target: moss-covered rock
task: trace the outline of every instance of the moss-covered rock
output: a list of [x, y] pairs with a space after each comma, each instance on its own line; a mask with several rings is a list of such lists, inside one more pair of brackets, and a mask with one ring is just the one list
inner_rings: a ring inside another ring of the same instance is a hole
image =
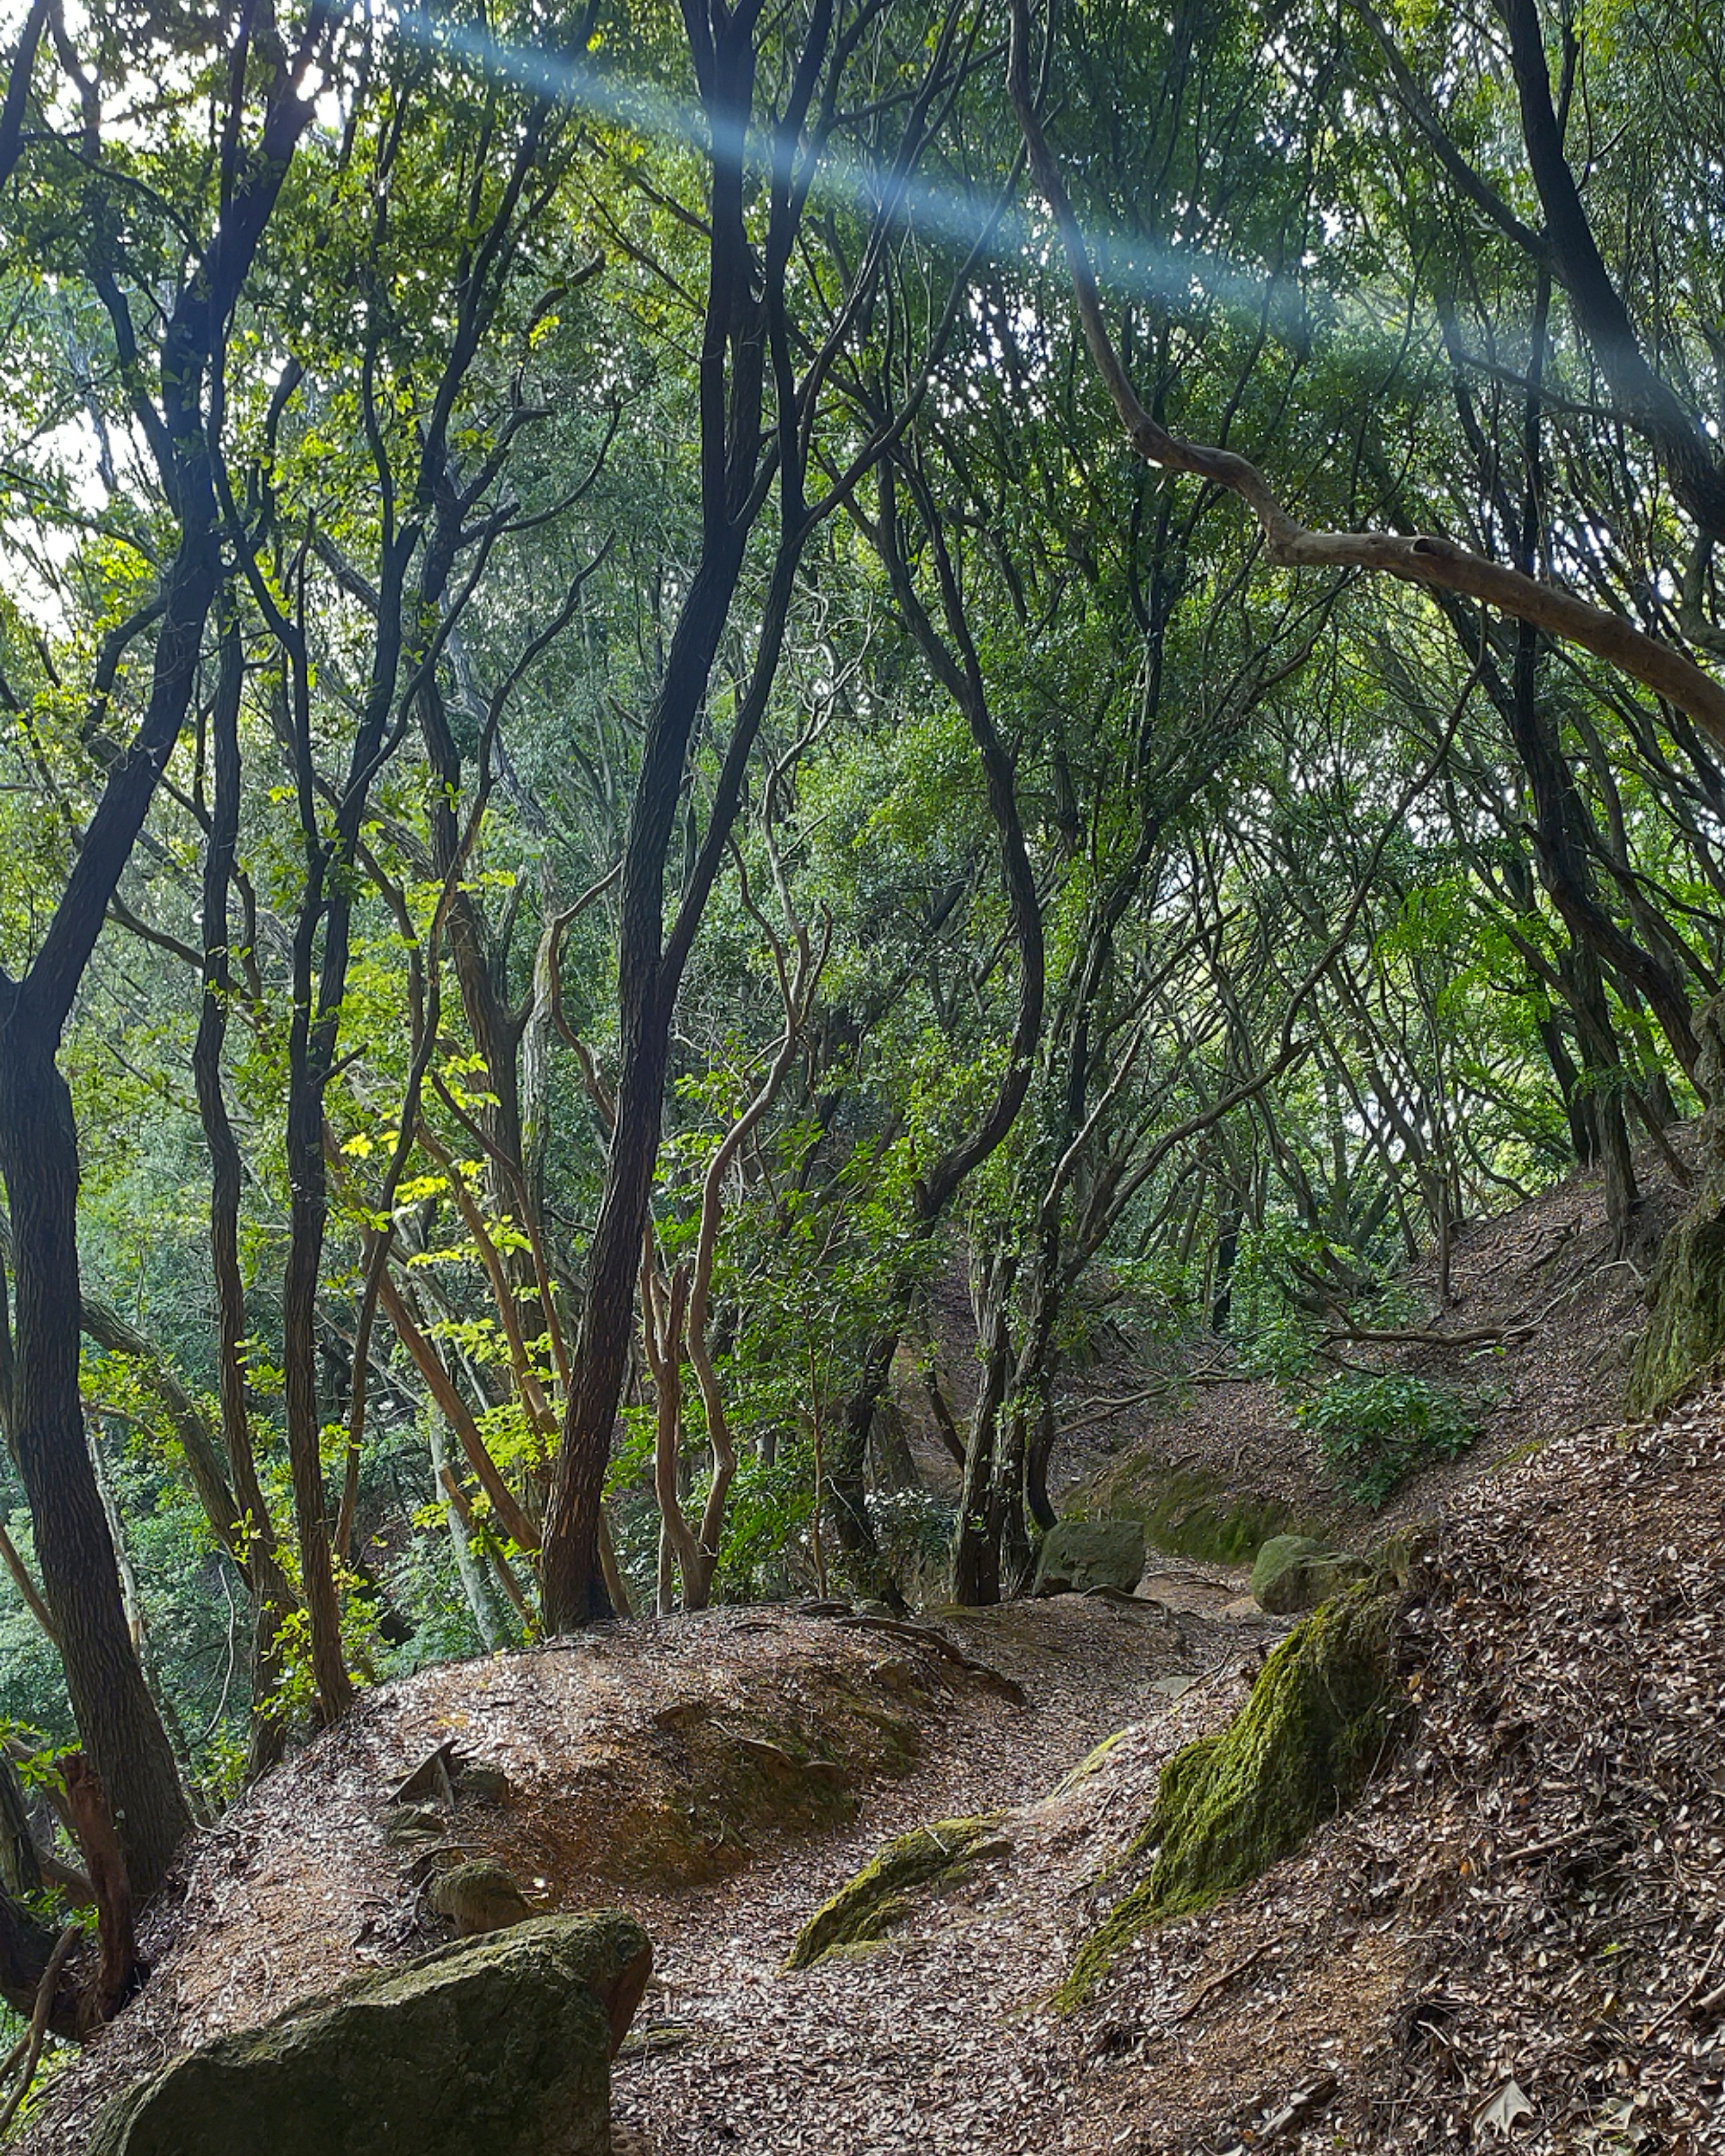
[[1669, 1405], [1692, 1380], [1725, 1359], [1725, 1175], [1715, 1171], [1695, 1204], [1666, 1235], [1647, 1290], [1649, 1318], [1635, 1348], [1625, 1396], [1626, 1410], [1634, 1417], [1653, 1416]]
[[1285, 1533], [1273, 1537], [1261, 1546], [1254, 1560], [1250, 1580], [1251, 1593], [1261, 1609], [1273, 1614], [1291, 1614], [1315, 1608], [1340, 1590], [1368, 1577], [1373, 1568], [1366, 1559], [1348, 1553], [1327, 1549], [1311, 1537]]
[[493, 1860], [475, 1858], [456, 1865], [434, 1879], [429, 1897], [433, 1911], [454, 1920], [457, 1937], [467, 1938], [498, 1931], [530, 1919], [532, 1912], [519, 1883], [507, 1868]]
[[1039, 1556], [1034, 1589], [1037, 1594], [1086, 1591], [1101, 1587], [1130, 1594], [1142, 1578], [1145, 1561], [1145, 1534], [1142, 1522], [1130, 1517], [1085, 1521], [1063, 1519], [1046, 1533]]
[[452, 1946], [300, 2008], [260, 2028], [221, 2037], [180, 2059], [106, 2112], [88, 2156], [610, 2156], [608, 2061], [639, 2000], [652, 1962], [647, 1936], [628, 1917], [609, 1913], [547, 1917]]
[[1717, 997], [1696, 1012], [1695, 1028], [1701, 1049], [1697, 1079], [1708, 1103], [1701, 1120], [1702, 1178], [1690, 1206], [1664, 1237], [1646, 1292], [1649, 1317], [1635, 1352], [1625, 1399], [1630, 1415], [1650, 1418], [1666, 1409], [1692, 1379], [1725, 1360], [1725, 997]]
[[878, 1942], [911, 1913], [919, 1896], [956, 1881], [987, 1858], [1007, 1854], [1012, 1845], [1000, 1832], [999, 1816], [947, 1820], [922, 1827], [885, 1843], [866, 1866], [811, 1917], [800, 1933], [784, 1965], [788, 1970], [806, 1969], [835, 1950]]
[[1351, 1803], [1402, 1722], [1406, 1700], [1394, 1667], [1393, 1633], [1399, 1594], [1366, 1583], [1332, 1599], [1291, 1634], [1266, 1661], [1247, 1702], [1225, 1732], [1186, 1747], [1163, 1768], [1156, 1806], [1129, 1853], [1156, 1852], [1143, 1881], [1116, 1905], [1081, 1948], [1060, 1995], [1063, 2004], [1076, 2003], [1122, 1947], [1152, 1923], [1204, 1908], [1298, 1849], [1315, 1826]]
[[1089, 1499], [1101, 1512], [1140, 1520], [1150, 1547], [1169, 1554], [1231, 1564], [1247, 1562], [1263, 1541], [1295, 1524], [1285, 1502], [1233, 1490], [1221, 1480], [1190, 1467], [1174, 1467], [1153, 1450], [1145, 1449], [1123, 1455], [1090, 1486]]

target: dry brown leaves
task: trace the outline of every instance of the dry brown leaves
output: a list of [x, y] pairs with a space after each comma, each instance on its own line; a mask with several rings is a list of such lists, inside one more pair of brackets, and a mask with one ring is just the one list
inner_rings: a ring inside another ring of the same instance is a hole
[[[1527, 2152], [1688, 2152], [1725, 2147], [1725, 1755], [1718, 1721], [1725, 1646], [1725, 1414], [1713, 1396], [1651, 1430], [1567, 1439], [1460, 1500], [1431, 1550], [1408, 1620], [1409, 1678], [1420, 1711], [1416, 1736], [1355, 1813], [1230, 1904], [1140, 1943], [1069, 2034], [1069, 2058], [1083, 2072], [1086, 2045], [1113, 2060], [1086, 2106], [1094, 2147], [1139, 2151], [1354, 2148], [1395, 2153], [1506, 2145]], [[1240, 1974], [1187, 2020], [1176, 2006], [1233, 1964]], [[1321, 2103], [1282, 2117], [1301, 2085], [1332, 2082]]]

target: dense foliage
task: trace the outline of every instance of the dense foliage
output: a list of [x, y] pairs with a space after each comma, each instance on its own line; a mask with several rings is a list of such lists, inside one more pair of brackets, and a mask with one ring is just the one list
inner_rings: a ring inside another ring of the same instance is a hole
[[[1704, 1009], [1725, 964], [1725, 742], [1643, 645], [1712, 666], [1725, 647], [1712, 550], [1725, 532], [1718, 191], [1725, 42], [1702, 0], [1274, 10], [1243, 0], [1019, 11], [1038, 125], [1096, 263], [1115, 355], [1156, 429], [1249, 459], [1306, 528], [1443, 538], [1597, 610], [1594, 634], [1339, 554], [1291, 560], [1235, 490], [1127, 439], [1073, 305], [1069, 248], [1006, 90], [1009, 14], [987, 0], [805, 0], [780, 11], [625, 7], [178, 11], [105, 0], [8, 12], [0, 262], [0, 964], [27, 980], [151, 711], [205, 471], [208, 586], [146, 820], [120, 857], [59, 1049], [79, 1142], [83, 1414], [128, 1625], [185, 1780], [212, 1804], [362, 1681], [531, 1636], [597, 1607], [583, 1533], [635, 1607], [827, 1591], [994, 1597], [1021, 1578], [1059, 1476], [1059, 1387], [1106, 1314], [1168, 1363], [1204, 1341], [1286, 1380], [1350, 1489], [1377, 1502], [1411, 1460], [1466, 1442], [1471, 1409], [1406, 1380], [1328, 1378], [1336, 1342], [1405, 1321], [1394, 1276], [1471, 1219], [1597, 1167], [1625, 1254], [1639, 1241], [1635, 1166], [1705, 1095]], [[37, 1575], [42, 1504], [8, 1465], [0, 1706], [29, 1752], [77, 1735]], [[930, 1381], [963, 1470], [956, 1517], [902, 1472], [891, 1397]], [[269, 174], [275, 194], [190, 392], [175, 336]], [[966, 1280], [975, 1333], [968, 1417], [937, 1398], [932, 1312]]]

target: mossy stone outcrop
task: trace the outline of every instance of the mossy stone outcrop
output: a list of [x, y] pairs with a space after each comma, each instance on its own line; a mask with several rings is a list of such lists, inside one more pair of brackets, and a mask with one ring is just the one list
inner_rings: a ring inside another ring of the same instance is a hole
[[1652, 1417], [1671, 1404], [1690, 1381], [1725, 1360], [1725, 1168], [1714, 1168], [1695, 1204], [1666, 1232], [1647, 1288], [1648, 1320], [1635, 1348], [1625, 1395], [1625, 1408], [1632, 1417]]
[[1288, 1635], [1265, 1662], [1245, 1705], [1224, 1732], [1183, 1748], [1162, 1770], [1155, 1809], [1134, 1841], [1130, 1855], [1155, 1853], [1147, 1874], [1113, 1908], [1081, 1948], [1060, 1995], [1064, 2005], [1081, 1999], [1116, 1953], [1149, 1925], [1204, 1908], [1297, 1850], [1317, 1825], [1351, 1804], [1404, 1721], [1407, 1700], [1394, 1669], [1394, 1633], [1400, 1594], [1368, 1582], [1335, 1596]]
[[609, 2060], [639, 2001], [652, 1963], [647, 1935], [627, 1917], [609, 1913], [544, 1917], [443, 1949], [299, 2008], [259, 2028], [220, 2037], [187, 2055], [108, 2109], [89, 2154], [92, 2156], [610, 2156]]
[[1111, 1518], [1091, 1521], [1060, 1521], [1049, 1531], [1040, 1548], [1035, 1580], [1034, 1593], [1043, 1595], [1108, 1588], [1128, 1594], [1137, 1587], [1145, 1568], [1146, 1542], [1142, 1523], [1132, 1518]]
[[1692, 1379], [1725, 1361], [1725, 996], [1702, 1005], [1693, 1021], [1701, 1050], [1697, 1079], [1707, 1102], [1700, 1125], [1702, 1177], [1689, 1208], [1664, 1235], [1646, 1291], [1648, 1320], [1636, 1345], [1625, 1394], [1625, 1409], [1635, 1417], [1652, 1417], [1671, 1404]]
[[1367, 1560], [1352, 1553], [1329, 1549], [1311, 1537], [1286, 1533], [1271, 1538], [1260, 1547], [1253, 1563], [1250, 1589], [1261, 1609], [1272, 1614], [1291, 1614], [1314, 1609], [1339, 1591], [1368, 1577], [1373, 1568]]
[[1009, 1853], [1011, 1845], [997, 1816], [945, 1820], [913, 1830], [884, 1843], [870, 1863], [817, 1912], [803, 1928], [784, 1965], [788, 1971], [809, 1968], [830, 1952], [879, 1942], [912, 1912], [918, 1898], [963, 1876], [981, 1861]]

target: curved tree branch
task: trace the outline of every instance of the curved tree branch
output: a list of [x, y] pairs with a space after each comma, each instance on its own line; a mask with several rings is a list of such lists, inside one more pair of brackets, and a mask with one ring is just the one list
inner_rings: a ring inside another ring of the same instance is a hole
[[1233, 451], [1185, 440], [1166, 429], [1142, 405], [1108, 331], [1093, 264], [1072, 204], [1042, 131], [1029, 90], [1029, 0], [1013, 0], [1008, 85], [1035, 183], [1050, 206], [1066, 254], [1081, 326], [1092, 357], [1132, 446], [1149, 465], [1199, 478], [1237, 495], [1253, 512], [1262, 532], [1266, 558], [1276, 567], [1369, 570], [1425, 589], [1459, 593], [1594, 654], [1686, 712], [1717, 743], [1725, 747], [1725, 687], [1681, 652], [1638, 630], [1627, 620], [1435, 535], [1329, 531], [1307, 527], [1291, 516], [1258, 467]]

